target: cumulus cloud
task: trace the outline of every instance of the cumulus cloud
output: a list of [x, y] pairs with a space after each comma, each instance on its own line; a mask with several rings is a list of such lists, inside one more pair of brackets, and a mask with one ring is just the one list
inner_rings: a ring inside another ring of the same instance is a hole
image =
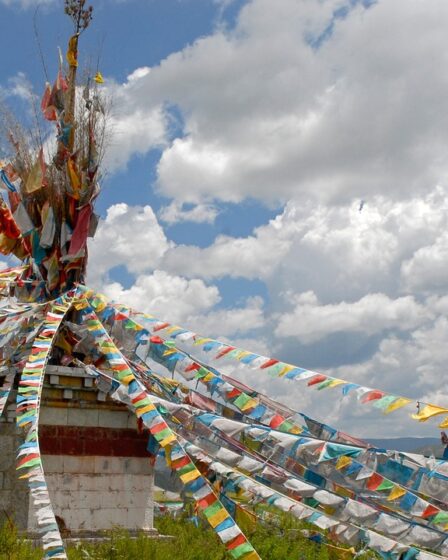
[[220, 309], [209, 312], [206, 316], [194, 314], [188, 318], [190, 327], [209, 336], [220, 337], [220, 338], [228, 336], [235, 337], [263, 327], [265, 323], [265, 319], [263, 310], [264, 302], [262, 298], [258, 297], [250, 297], [246, 302], [245, 306], [227, 309]]
[[159, 218], [164, 222], [171, 225], [171, 224], [183, 222], [204, 223], [213, 223], [218, 215], [218, 209], [214, 206], [207, 204], [201, 204], [195, 205], [190, 208], [186, 208], [181, 202], [180, 204], [174, 201], [168, 205], [161, 208], [158, 214]]
[[[410, 281], [409, 277], [414, 274], [407, 263], [426, 247], [440, 247], [439, 232], [448, 226], [448, 193], [436, 187], [424, 196], [398, 201], [382, 196], [374, 196], [365, 203], [361, 212], [359, 202], [336, 206], [290, 201], [276, 218], [255, 229], [250, 236], [238, 238], [220, 235], [207, 247], [172, 245], [163, 256], [163, 265], [167, 270], [192, 277], [197, 276], [208, 279], [226, 276], [252, 279], [261, 278], [267, 282], [273, 295], [290, 292], [297, 293], [313, 290], [325, 303], [343, 298], [358, 298], [369, 292], [382, 292], [393, 295], [401, 294]], [[432, 269], [428, 262], [428, 278]]]
[[[235, 28], [228, 30], [218, 29], [177, 53], [172, 54], [152, 69], [140, 69], [123, 85], [116, 88], [117, 104], [123, 112], [121, 134], [116, 146], [123, 145], [115, 167], [123, 165], [133, 151], [143, 152], [156, 142], [164, 143], [169, 126], [160, 112], [166, 103], [177, 105], [184, 117], [183, 135], [166, 144], [158, 167], [160, 192], [181, 202], [198, 203], [215, 199], [238, 201], [251, 196], [267, 201], [310, 198], [322, 201], [341, 202], [356, 197], [368, 198], [381, 192], [399, 198], [424, 192], [446, 178], [447, 164], [444, 147], [447, 142], [448, 118], [446, 109], [445, 52], [441, 47], [448, 19], [448, 5], [441, 0], [430, 0], [423, 6], [418, 0], [378, 2], [367, 8], [364, 4], [334, 0], [324, 2], [284, 0], [272, 14], [271, 0], [252, 0], [241, 9]], [[145, 141], [151, 122], [156, 132], [155, 137]], [[126, 120], [131, 108], [136, 120]]]
[[117, 84], [112, 80], [108, 80], [104, 90], [112, 101], [112, 107], [108, 116], [108, 128], [111, 133], [111, 138], [105, 154], [104, 167], [110, 174], [117, 171], [124, 169], [132, 156], [145, 154], [153, 148], [166, 146], [169, 122], [168, 117], [164, 110], [162, 102], [150, 102], [147, 97], [144, 102], [137, 103], [136, 99], [139, 82], [150, 75], [150, 69], [145, 67], [137, 69], [129, 75], [123, 84]]
[[448, 284], [448, 234], [444, 231], [432, 244], [422, 247], [415, 252], [410, 259], [402, 263], [401, 273], [405, 288], [410, 291], [414, 290], [435, 291], [440, 291], [445, 292]]
[[218, 289], [214, 286], [207, 287], [202, 280], [195, 279], [191, 280], [169, 274], [163, 271], [155, 270], [153, 274], [138, 276], [131, 288], [125, 289], [118, 283], [107, 284], [103, 289], [104, 293], [113, 300], [123, 303], [140, 310], [149, 312], [172, 322], [185, 322], [190, 316], [209, 309], [219, 302], [220, 298]]
[[155, 270], [152, 274], [138, 276], [135, 282], [130, 288], [126, 289], [118, 282], [106, 284], [103, 288], [105, 295], [114, 301], [128, 305], [139, 310], [148, 312], [170, 322], [188, 325], [189, 328], [204, 332], [208, 335], [217, 337], [234, 336], [247, 333], [264, 325], [263, 307], [264, 303], [262, 299], [258, 297], [249, 298], [243, 307], [235, 307], [223, 309], [212, 309], [220, 302], [221, 298], [217, 286], [208, 286], [200, 279], [186, 279], [179, 276], [174, 276], [160, 270]]
[[330, 334], [341, 332], [361, 332], [369, 336], [387, 329], [395, 328], [404, 332], [416, 327], [428, 318], [428, 313], [425, 307], [416, 302], [414, 298], [410, 296], [401, 297], [394, 300], [383, 294], [369, 294], [357, 301], [351, 302], [342, 301], [335, 304], [321, 305], [314, 292], [307, 292], [297, 295], [293, 295], [287, 299], [295, 304], [293, 310], [280, 316], [276, 331], [276, 336], [293, 336], [305, 344], [314, 342]]
[[137, 273], [147, 270], [156, 268], [162, 256], [172, 244], [167, 239], [151, 207], [131, 207], [124, 203], [114, 205], [109, 208], [105, 220], [101, 221], [96, 236], [89, 244], [90, 257], [89, 280], [94, 286], [106, 279], [108, 272], [116, 266], [125, 266], [130, 273]]
[[[158, 192], [171, 200], [157, 215], [166, 225], [180, 222], [213, 223], [221, 200], [237, 202], [251, 196], [268, 204], [279, 201], [285, 205], [277, 217], [244, 237], [220, 235], [207, 247], [171, 243], [151, 209], [116, 205], [111, 208], [91, 246], [93, 268], [89, 271], [96, 284], [105, 284], [107, 295], [209, 335], [220, 335], [246, 348], [400, 394], [447, 404], [439, 385], [445, 372], [448, 304], [446, 261], [448, 254], [448, 206], [446, 145], [448, 134], [444, 44], [448, 19], [448, 5], [441, 0], [430, 0], [423, 5], [418, 0], [377, 2], [367, 8], [364, 3], [339, 0], [283, 0], [272, 14], [272, 0], [252, 0], [243, 6], [232, 29], [221, 27], [152, 67], [138, 68], [121, 85], [109, 80], [108, 89], [116, 97], [113, 118], [116, 136], [106, 160], [112, 172], [124, 168], [134, 154], [144, 154], [156, 146], [161, 149], [157, 183]], [[295, 406], [348, 430], [354, 422], [366, 433], [375, 432], [374, 415], [367, 407], [348, 406], [338, 391], [309, 393], [298, 384], [274, 383], [269, 377], [245, 373], [243, 379]], [[225, 277], [264, 281], [269, 300], [250, 298], [238, 308], [222, 308], [221, 293], [211, 282]], [[110, 280], [113, 267], [124, 265], [135, 281], [129, 288]], [[391, 434], [402, 430], [405, 416], [398, 413], [384, 423]], [[173, 127], [172, 106], [183, 118]]]
[[[147, 311], [173, 322], [183, 322], [191, 328], [204, 329], [208, 334], [226, 336], [245, 334], [264, 325], [263, 304], [262, 298], [256, 297], [248, 298], [243, 307], [235, 307], [214, 309], [221, 300], [218, 287], [207, 285], [202, 279], [185, 277], [158, 269], [162, 259], [174, 244], [168, 240], [151, 207], [131, 207], [124, 203], [111, 206], [108, 210], [106, 218], [100, 222], [97, 234], [90, 244], [90, 265], [88, 278], [89, 284], [103, 292], [110, 298], [140, 310]], [[124, 267], [134, 277], [130, 287], [126, 288], [119, 282], [113, 282], [109, 279], [113, 270], [117, 266]]]
[[56, 0], [0, 0], [0, 3], [6, 6], [17, 7], [24, 8], [24, 9], [38, 6], [42, 6], [54, 4]]
[[23, 72], [19, 72], [14, 76], [10, 77], [7, 81], [7, 87], [0, 87], [0, 94], [6, 97], [16, 97], [22, 100], [27, 102], [31, 102], [35, 98], [35, 94], [33, 92], [33, 87], [31, 83]]
[[292, 242], [288, 225], [284, 226], [284, 216], [280, 215], [266, 225], [256, 228], [253, 234], [247, 237], [237, 238], [223, 235], [219, 235], [210, 246], [202, 249], [196, 246], [178, 245], [169, 249], [164, 256], [163, 265], [169, 270], [191, 276], [199, 276], [208, 279], [225, 276], [250, 278], [248, 279], [263, 278], [279, 265], [283, 257], [287, 254]]
[[391, 334], [385, 337], [380, 343], [377, 351], [362, 363], [344, 366], [331, 371], [335, 374], [372, 386], [379, 386], [389, 391], [407, 395], [423, 401], [432, 402], [444, 406], [448, 405], [446, 393], [439, 383], [446, 376], [446, 364], [448, 357], [448, 352], [446, 342], [448, 334], [448, 318], [439, 316], [434, 320], [412, 331], [407, 339]]

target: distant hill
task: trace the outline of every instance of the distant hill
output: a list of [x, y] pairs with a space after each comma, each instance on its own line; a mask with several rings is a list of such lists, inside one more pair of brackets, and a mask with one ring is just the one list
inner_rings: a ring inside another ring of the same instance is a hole
[[366, 441], [377, 447], [392, 450], [415, 453], [426, 455], [433, 455], [440, 458], [443, 453], [443, 446], [442, 446], [439, 438], [421, 437], [403, 437], [399, 438], [366, 438]]

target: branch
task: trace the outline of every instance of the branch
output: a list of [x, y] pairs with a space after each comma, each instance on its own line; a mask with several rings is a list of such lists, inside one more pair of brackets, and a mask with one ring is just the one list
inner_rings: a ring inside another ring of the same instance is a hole
[[65, 13], [72, 19], [74, 27], [74, 31], [76, 35], [81, 34], [89, 25], [92, 20], [93, 16], [93, 7], [91, 6], [85, 7], [86, 0], [65, 0]]

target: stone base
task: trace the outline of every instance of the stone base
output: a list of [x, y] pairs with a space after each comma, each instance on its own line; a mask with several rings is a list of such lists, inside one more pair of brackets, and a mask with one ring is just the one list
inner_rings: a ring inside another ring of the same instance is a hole
[[[55, 516], [63, 538], [78, 539], [104, 537], [113, 527], [136, 534], [143, 528], [149, 528], [148, 536], [157, 534], [153, 529], [153, 496], [154, 470], [146, 450], [148, 435], [138, 432], [136, 419], [125, 406], [117, 403], [93, 386], [92, 379], [82, 370], [57, 366], [48, 366], [43, 389], [39, 433], [43, 467]], [[16, 468], [17, 449], [23, 440], [23, 432], [17, 428], [15, 421], [15, 407], [16, 391], [11, 391], [4, 415], [0, 420], [0, 521], [12, 520], [22, 535], [39, 536], [34, 506], [25, 480], [19, 480]]]

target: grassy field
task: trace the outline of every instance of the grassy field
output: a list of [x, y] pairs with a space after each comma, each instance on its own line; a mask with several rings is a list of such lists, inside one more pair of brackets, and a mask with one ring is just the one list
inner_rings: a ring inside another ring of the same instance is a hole
[[[202, 526], [198, 528], [188, 521], [182, 520], [174, 520], [168, 517], [157, 519], [157, 527], [161, 534], [175, 536], [173, 540], [157, 540], [141, 537], [131, 540], [125, 533], [115, 532], [111, 533], [111, 539], [101, 544], [69, 548], [68, 555], [70, 560], [227, 560], [231, 558], [212, 531]], [[325, 546], [312, 543], [297, 532], [299, 526], [292, 520], [284, 519], [279, 527], [258, 526], [255, 531], [247, 531], [251, 541], [263, 560], [336, 560], [336, 554]], [[4, 526], [0, 532], [0, 560], [41, 560], [42, 553], [18, 538], [16, 531], [12, 527]]]

